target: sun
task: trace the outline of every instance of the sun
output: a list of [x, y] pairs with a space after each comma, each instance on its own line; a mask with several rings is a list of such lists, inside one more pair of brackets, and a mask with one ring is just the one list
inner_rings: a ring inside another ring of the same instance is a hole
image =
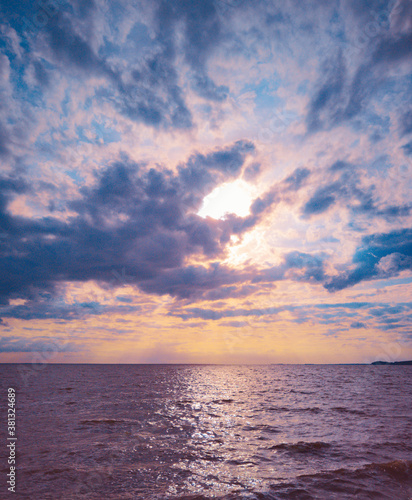
[[225, 183], [217, 187], [208, 195], [204, 198], [202, 206], [198, 213], [199, 216], [204, 217], [211, 217], [215, 219], [220, 219], [229, 213], [242, 217], [248, 215], [253, 196], [252, 194], [253, 188], [244, 181], [242, 180], [238, 180], [229, 183]]

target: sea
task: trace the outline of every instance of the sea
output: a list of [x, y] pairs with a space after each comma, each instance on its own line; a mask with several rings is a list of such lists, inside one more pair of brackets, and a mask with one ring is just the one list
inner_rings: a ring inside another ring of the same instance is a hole
[[[133, 365], [4, 364], [0, 366], [1, 406], [0, 439], [0, 498], [40, 500], [173, 499], [197, 500], [210, 499], [295, 499], [299, 500], [366, 499], [412, 500], [412, 366], [368, 365]], [[7, 388], [15, 388], [16, 414], [16, 493], [7, 492], [8, 455], [7, 440]]]

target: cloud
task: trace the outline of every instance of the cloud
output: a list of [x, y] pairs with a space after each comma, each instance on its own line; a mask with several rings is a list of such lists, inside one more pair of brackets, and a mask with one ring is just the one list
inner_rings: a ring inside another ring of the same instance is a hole
[[254, 162], [245, 169], [243, 174], [243, 178], [247, 181], [252, 181], [258, 177], [261, 171], [261, 164], [259, 163]]
[[365, 280], [376, 279], [382, 277], [386, 278], [396, 276], [403, 270], [412, 269], [412, 230], [408, 228], [387, 233], [376, 234], [365, 236], [362, 240], [362, 245], [355, 253], [353, 257], [353, 262], [355, 265], [355, 269], [346, 271], [335, 277], [325, 284], [325, 288], [331, 291], [341, 290]]
[[[253, 226], [249, 219], [234, 217], [223, 220], [203, 219], [191, 211], [200, 208], [203, 196], [221, 182], [239, 176], [246, 158], [254, 149], [253, 143], [239, 140], [231, 146], [218, 149], [206, 154], [194, 153], [185, 164], [180, 164], [176, 174], [166, 169], [157, 170], [129, 161], [116, 161], [104, 170], [97, 173], [95, 185], [80, 188], [81, 197], [66, 204], [78, 214], [64, 222], [50, 217], [34, 220], [11, 216], [6, 210], [11, 195], [25, 192], [28, 186], [19, 179], [5, 178], [0, 182], [1, 193], [2, 229], [9, 238], [9, 243], [14, 249], [14, 254], [4, 248], [1, 257], [2, 276], [0, 290], [3, 301], [10, 297], [21, 297], [36, 301], [41, 293], [54, 293], [57, 284], [64, 281], [88, 281], [113, 282], [112, 269], [125, 269], [132, 282], [147, 292], [185, 297], [226, 284], [237, 282], [243, 274], [214, 264], [207, 266], [184, 266], [186, 256], [202, 254], [210, 258], [223, 255], [231, 234], [241, 234]], [[24, 305], [13, 309], [20, 318], [36, 314]], [[47, 317], [47, 311], [43, 313], [39, 304], [38, 317]]]
[[194, 77], [194, 81], [192, 87], [198, 94], [206, 99], [214, 101], [222, 101], [226, 99], [229, 91], [228, 87], [222, 85], [218, 87], [209, 77], [205, 76], [200, 76], [198, 75]]
[[292, 251], [283, 255], [283, 261], [280, 265], [265, 269], [256, 272], [256, 276], [253, 278], [252, 283], [279, 281], [285, 279], [291, 279], [297, 281], [320, 282], [324, 280], [324, 256], [322, 255], [310, 254], [296, 251]]
[[346, 76], [345, 64], [342, 52], [337, 55], [326, 60], [323, 64], [322, 73], [322, 78], [319, 89], [315, 93], [311, 99], [306, 120], [307, 124], [308, 132], [315, 132], [323, 128], [325, 119], [333, 123], [334, 119], [342, 100], [341, 95], [345, 84]]
[[[208, 73], [208, 60], [224, 38], [221, 27], [221, 19], [212, 0], [195, 1], [179, 0], [172, 4], [163, 0], [159, 0], [150, 4], [134, 5], [128, 2], [123, 2], [123, 10], [140, 20], [126, 31], [117, 12], [119, 27], [115, 28], [94, 2], [75, 2], [69, 7], [59, 4], [45, 4], [13, 9], [6, 13], [13, 28], [36, 47], [37, 52], [71, 80], [76, 77], [86, 82], [94, 77], [100, 78], [100, 87], [96, 89], [94, 99], [103, 103], [108, 103], [131, 120], [156, 128], [189, 129], [193, 127], [193, 116], [187, 105], [184, 91], [179, 80], [179, 52], [183, 52], [185, 64], [190, 68], [191, 88], [200, 96], [209, 101], [220, 102], [225, 100], [229, 91], [228, 86], [216, 84]], [[49, 83], [49, 75], [43, 64], [38, 60], [33, 62], [34, 75], [39, 85], [46, 88]], [[127, 51], [135, 56], [126, 69], [121, 57]], [[20, 11], [22, 22], [16, 22], [15, 10]], [[120, 38], [124, 40], [123, 46], [118, 42]], [[117, 37], [112, 34], [118, 30]]]
[[186, 320], [194, 318], [200, 318], [204, 320], [219, 320], [223, 318], [234, 317], [242, 317], [270, 315], [275, 315], [287, 309], [293, 309], [293, 307], [272, 307], [270, 308], [256, 309], [258, 308], [250, 309], [244, 309], [244, 308], [225, 310], [220, 310], [197, 308], [187, 308], [180, 312], [173, 312], [168, 314], [170, 315], [180, 317], [181, 319]]
[[229, 322], [225, 322], [221, 323], [222, 326], [226, 326], [234, 328], [243, 328], [246, 326], [248, 326], [248, 323], [244, 321], [227, 321]]
[[[240, 282], [251, 278], [251, 273], [246, 271], [240, 271], [234, 270], [216, 263], [212, 263], [209, 267], [197, 266], [188, 266], [170, 270], [166, 270], [158, 274], [153, 278], [145, 280], [140, 283], [140, 288], [147, 293], [153, 293], [168, 294], [180, 298], [188, 298], [192, 297], [201, 298], [202, 294], [210, 290], [214, 290], [226, 285]], [[206, 294], [206, 297], [211, 296]]]
[[[407, 20], [411, 10], [400, 2], [390, 5], [386, 0], [378, 3], [369, 1], [355, 2], [349, 0], [343, 3], [344, 10], [342, 14], [346, 21], [347, 36], [351, 42], [331, 56], [332, 48], [324, 59], [319, 72], [319, 81], [313, 90], [307, 110], [306, 118], [307, 132], [311, 134], [323, 130], [329, 130], [351, 120], [356, 128], [355, 119], [364, 119], [371, 108], [370, 103], [388, 84], [391, 69], [409, 62], [411, 57], [412, 25]], [[408, 133], [409, 125], [407, 112], [401, 119], [401, 134]], [[406, 88], [403, 92], [404, 100], [409, 101], [410, 93]], [[348, 73], [348, 64], [357, 69]], [[400, 11], [405, 11], [405, 16], [399, 16]]]
[[[293, 305], [283, 305], [278, 307], [246, 308], [236, 308], [210, 309], [191, 307], [187, 307], [171, 311], [169, 315], [179, 317], [185, 321], [196, 318], [205, 321], [218, 321], [228, 318], [254, 318], [257, 322], [274, 323], [284, 321], [284, 317], [281, 313], [288, 311], [289, 321], [299, 324], [335, 325], [333, 332], [337, 335], [350, 329], [374, 329], [386, 331], [396, 329], [398, 333], [407, 336], [410, 330], [412, 316], [410, 312], [412, 308], [412, 303], [393, 304], [373, 302], [354, 302], [352, 303], [332, 303]], [[249, 320], [240, 321], [239, 320], [221, 322], [220, 325], [241, 328], [251, 325]]]
[[121, 302], [128, 303], [133, 303], [133, 297], [129, 296], [116, 296], [116, 300]]
[[412, 133], [412, 109], [409, 109], [409, 110], [403, 113], [400, 118], [399, 130], [401, 137]]
[[5, 337], [0, 338], [0, 352], [10, 353], [13, 352], [41, 352], [47, 354], [47, 356], [51, 356], [56, 352], [75, 352], [79, 351], [79, 347], [74, 343], [62, 341], [61, 339], [56, 338], [43, 340], [45, 339], [36, 340], [34, 339], [29, 339], [22, 337], [18, 337], [12, 336], [14, 337], [3, 338]]
[[378, 193], [374, 185], [363, 185], [361, 171], [358, 171], [355, 166], [343, 161], [337, 161], [328, 169], [322, 170], [319, 182], [320, 186], [315, 190], [309, 199], [302, 207], [302, 217], [307, 218], [326, 213], [333, 207], [337, 205], [350, 209], [353, 214], [366, 214], [370, 217], [383, 217], [388, 219], [398, 217], [406, 217], [411, 213], [412, 204], [392, 205], [386, 205], [380, 201]]
[[404, 149], [404, 154], [407, 156], [412, 156], [412, 141], [410, 141], [402, 146], [403, 151]]
[[[374, 191], [373, 187], [361, 188], [359, 175], [352, 166], [351, 172], [346, 165], [344, 169], [340, 163], [335, 162], [332, 166], [330, 170], [333, 174], [336, 172], [341, 172], [340, 177], [330, 182], [327, 175], [323, 177], [325, 182], [324, 184], [317, 188], [311, 197], [305, 204], [302, 209], [303, 216], [308, 217], [326, 212], [326, 211], [337, 203], [344, 203], [348, 206], [348, 201], [353, 199], [357, 202], [352, 205], [354, 210], [364, 212], [373, 210], [375, 207], [373, 197]], [[339, 168], [335, 167], [339, 164]]]
[[380, 65], [384, 63], [390, 65], [407, 60], [412, 59], [412, 55], [410, 49], [412, 42], [412, 33], [408, 33], [404, 35], [393, 37], [384, 37], [378, 45], [372, 57], [372, 63], [376, 65]]
[[22, 319], [27, 321], [33, 319], [59, 319], [70, 320], [82, 318], [91, 315], [99, 315], [106, 309], [96, 302], [84, 303], [76, 303], [72, 304], [63, 302], [58, 300], [53, 300], [54, 296], [50, 293], [40, 292], [33, 296], [23, 305], [10, 305], [0, 306], [0, 315], [3, 317]]
[[[265, 316], [268, 323], [287, 316], [296, 325], [314, 318], [322, 325], [335, 323], [345, 332], [361, 324], [379, 329], [406, 328], [408, 313], [346, 298], [349, 287], [372, 280], [388, 280], [411, 269], [410, 228], [411, 207], [407, 171], [411, 150], [412, 121], [409, 69], [412, 26], [410, 1], [288, 2], [284, 3], [199, 0], [115, 1], [103, 7], [94, 1], [23, 3], [12, 0], [2, 6], [3, 19], [0, 28], [0, 157], [4, 171], [0, 178], [0, 315], [25, 321], [82, 319], [89, 315], [142, 314], [132, 294], [171, 295], [170, 313], [213, 320], [243, 316]], [[247, 216], [229, 214], [218, 220], [197, 215], [205, 197], [222, 184], [243, 178], [255, 194]], [[113, 305], [89, 295], [77, 303], [63, 301], [65, 289], [101, 287], [100, 294], [125, 284], [136, 290], [113, 294]], [[337, 304], [317, 304], [300, 310], [291, 304], [295, 300], [323, 300], [324, 288], [336, 294]], [[273, 291], [278, 299], [273, 308], [258, 307], [260, 299]], [[236, 328], [245, 321], [228, 321], [225, 326]]]
[[352, 323], [351, 323], [350, 327], [352, 328], [359, 329], [366, 328], [366, 327], [365, 323], [357, 321]]
[[296, 191], [301, 188], [311, 174], [310, 170], [306, 168], [298, 168], [293, 171], [293, 173], [284, 180], [284, 184], [288, 185], [288, 189]]
[[339, 183], [334, 183], [325, 187], [317, 189], [311, 199], [307, 202], [303, 208], [303, 213], [306, 215], [312, 215], [322, 213], [324, 212], [335, 203], [336, 199], [336, 194], [339, 194], [341, 187]]
[[[24, 298], [33, 303], [3, 311], [5, 318], [11, 315], [22, 318], [71, 317], [68, 313], [46, 306], [42, 297], [46, 294], [53, 296], [59, 283], [69, 281], [86, 282], [92, 280], [114, 287], [112, 269], [125, 269], [130, 283], [151, 294], [167, 294], [181, 299], [218, 300], [245, 296], [255, 292], [257, 284], [285, 280], [324, 284], [329, 291], [337, 291], [375, 276], [391, 276], [411, 265], [400, 249], [391, 248], [372, 260], [359, 250], [354, 257], [357, 268], [330, 279], [325, 271], [326, 254], [294, 251], [284, 253], [282, 263], [273, 267], [232, 269], [213, 260], [224, 256], [232, 234], [241, 236], [256, 225], [267, 211], [280, 202], [291, 203], [290, 195], [305, 187], [312, 172], [306, 168], [298, 168], [259, 197], [251, 204], [251, 214], [245, 217], [229, 214], [223, 220], [204, 219], [196, 215], [204, 196], [221, 183], [240, 176], [247, 157], [256, 151], [252, 142], [238, 141], [207, 153], [192, 153], [185, 163], [178, 164], [176, 172], [123, 158], [96, 172], [94, 185], [80, 187], [80, 198], [67, 201], [68, 207], [77, 214], [64, 221], [49, 217], [34, 220], [11, 216], [6, 209], [13, 195], [25, 193], [29, 187], [19, 178], [4, 178], [0, 183], [3, 230], [8, 233], [16, 253], [12, 255], [5, 251], [1, 260], [2, 276], [0, 291], [4, 304], [10, 298]], [[323, 213], [332, 205], [355, 197], [360, 204], [355, 210], [390, 216], [407, 215], [410, 207], [391, 206], [379, 211], [372, 200], [371, 192], [360, 188], [349, 164], [336, 161], [328, 171], [340, 178], [330, 183], [325, 175], [326, 185], [319, 187], [304, 206], [303, 212], [305, 216]], [[202, 265], [186, 265], [186, 257], [202, 255], [210, 261]], [[371, 236], [363, 240], [376, 252]], [[91, 313], [100, 313], [97, 305], [88, 308]]]

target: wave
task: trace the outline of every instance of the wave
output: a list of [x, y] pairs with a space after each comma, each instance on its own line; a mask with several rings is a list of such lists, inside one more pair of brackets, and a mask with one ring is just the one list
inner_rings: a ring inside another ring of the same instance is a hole
[[381, 473], [383, 472], [397, 480], [402, 481], [412, 481], [412, 461], [404, 460], [395, 460], [390, 462], [382, 463], [374, 463], [366, 465], [364, 468], [367, 471], [375, 471]]
[[298, 412], [296, 413], [305, 412], [314, 413], [316, 414], [321, 412], [322, 411], [320, 408], [316, 407], [295, 408], [290, 407], [280, 406], [276, 407], [272, 406], [267, 408], [267, 411], [291, 412]]
[[370, 416], [370, 414], [361, 410], [357, 410], [345, 407], [332, 407], [331, 409], [340, 413], [347, 413], [356, 415], [361, 416]]
[[251, 460], [239, 460], [234, 459], [226, 461], [227, 464], [239, 466], [250, 467], [259, 465], [258, 463]]
[[281, 443], [270, 447], [267, 449], [274, 450], [283, 450], [292, 452], [303, 453], [308, 453], [319, 452], [330, 448], [332, 444], [320, 441], [312, 442], [303, 442], [301, 441], [296, 443]]
[[291, 411], [291, 408], [283, 406], [272, 406], [267, 408], [267, 411]]
[[257, 425], [246, 425], [242, 427], [242, 430], [247, 431], [260, 431], [272, 433], [278, 433], [282, 431], [278, 428], [267, 424], [259, 424]]
[[404, 442], [399, 442], [385, 441], [383, 442], [379, 442], [370, 444], [370, 445], [373, 449], [380, 450], [384, 448], [389, 448], [390, 450], [394, 450], [394, 449], [402, 451], [412, 452], [412, 444], [408, 444]]
[[99, 419], [89, 419], [81, 420], [80, 423], [82, 425], [97, 425], [106, 424], [111, 425], [124, 423], [128, 423], [132, 424], [133, 423], [137, 424], [137, 421], [129, 419], [115, 419], [105, 418], [101, 418]]
[[270, 485], [270, 491], [258, 498], [278, 500], [330, 500], [351, 499], [374, 500], [378, 499], [387, 500], [411, 500], [410, 494], [412, 483], [412, 461], [395, 460], [390, 462], [380, 463], [371, 463], [354, 470], [344, 468], [312, 474], [302, 475], [291, 481]]
[[79, 422], [82, 424], [99, 424], [103, 423], [112, 424], [120, 422], [119, 420], [111, 419], [93, 419], [89, 420], [83, 420]]
[[294, 408], [290, 410], [293, 412], [308, 412], [317, 414], [322, 412], [322, 410], [320, 408], [316, 407], [309, 407], [305, 408]]
[[315, 394], [315, 392], [313, 391], [305, 391], [292, 389], [288, 391], [290, 392], [289, 393], [301, 394], [308, 395]]

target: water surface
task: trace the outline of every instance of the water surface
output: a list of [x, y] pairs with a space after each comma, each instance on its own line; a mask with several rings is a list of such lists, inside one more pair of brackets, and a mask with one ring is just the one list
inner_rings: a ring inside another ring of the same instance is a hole
[[[18, 450], [17, 493], [13, 498], [48, 499], [207, 499], [211, 498], [238, 499], [412, 499], [412, 366], [275, 365], [263, 366], [171, 365], [49, 365], [43, 369], [29, 365], [1, 365], [0, 372], [3, 400], [10, 385], [16, 388]], [[0, 452], [3, 478], [7, 470], [4, 446]]]

